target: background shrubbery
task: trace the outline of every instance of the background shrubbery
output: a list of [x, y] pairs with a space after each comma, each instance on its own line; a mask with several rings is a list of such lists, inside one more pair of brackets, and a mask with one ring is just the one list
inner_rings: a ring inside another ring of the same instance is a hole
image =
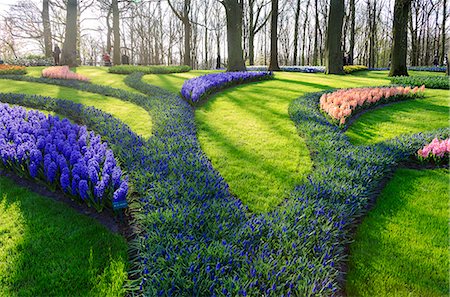
[[439, 89], [450, 89], [450, 81], [448, 76], [408, 76], [410, 77], [404, 76], [398, 77], [391, 77], [390, 79], [393, 84], [406, 85], [425, 85], [426, 88]]
[[349, 74], [354, 72], [368, 70], [368, 67], [363, 65], [347, 65], [343, 67], [346, 74]]
[[162, 66], [158, 65], [152, 66], [144, 66], [124, 65], [114, 66], [109, 68], [108, 70], [110, 73], [121, 74], [130, 74], [136, 72], [140, 72], [146, 74], [165, 74], [176, 73], [187, 72], [192, 69], [188, 66]]

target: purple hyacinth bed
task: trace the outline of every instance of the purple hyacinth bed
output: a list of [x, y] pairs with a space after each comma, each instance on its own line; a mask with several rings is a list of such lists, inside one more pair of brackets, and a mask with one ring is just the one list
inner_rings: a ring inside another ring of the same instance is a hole
[[28, 111], [22, 107], [0, 103], [0, 168], [12, 171], [21, 176], [25, 176], [44, 183], [52, 190], [58, 189], [70, 196], [84, 202], [100, 211], [106, 206], [118, 205], [125, 206], [128, 189], [128, 184], [107, 143], [101, 141], [100, 136], [88, 131], [86, 127], [75, 124], [66, 119], [61, 120], [56, 116], [47, 116], [39, 111], [33, 110]]
[[227, 72], [225, 73], [220, 73], [208, 74], [185, 81], [181, 90], [181, 95], [189, 102], [194, 105], [206, 99], [211, 94], [225, 88], [235, 85], [251, 82], [273, 79], [273, 72]]

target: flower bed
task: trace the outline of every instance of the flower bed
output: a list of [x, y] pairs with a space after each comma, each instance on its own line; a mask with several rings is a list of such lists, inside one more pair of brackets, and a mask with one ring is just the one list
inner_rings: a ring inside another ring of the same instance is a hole
[[4, 64], [0, 64], [0, 75], [25, 75], [27, 72], [26, 67], [24, 66], [8, 65]]
[[[281, 71], [288, 72], [292, 72], [311, 73], [324, 73], [325, 71], [325, 67], [323, 66], [280, 66]], [[246, 67], [247, 71], [268, 71], [268, 66], [248, 66]]]
[[196, 104], [202, 101], [213, 93], [225, 88], [235, 85], [252, 82], [273, 79], [274, 75], [270, 72], [228, 72], [222, 73], [208, 74], [185, 81], [181, 90], [181, 94], [186, 100], [192, 104]]
[[369, 70], [368, 69], [368, 67], [363, 65], [347, 65], [343, 67], [344, 71], [346, 74], [350, 74], [354, 72], [361, 71]]
[[73, 80], [88, 81], [88, 78], [80, 74], [79, 74], [72, 72], [68, 66], [53, 66], [51, 67], [45, 68], [42, 72], [42, 76], [46, 78], [58, 79]]
[[437, 66], [439, 67], [433, 66], [412, 66], [408, 67], [408, 70], [415, 71], [420, 71], [437, 72], [446, 72], [446, 67], [444, 66]]
[[332, 120], [336, 121], [341, 125], [345, 124], [346, 120], [353, 114], [360, 109], [382, 103], [393, 102], [397, 100], [411, 98], [422, 93], [425, 88], [424, 86], [420, 87], [386, 87], [343, 89], [330, 93], [323, 94], [320, 99], [320, 108], [330, 116]]
[[425, 85], [426, 88], [439, 89], [450, 89], [450, 81], [448, 76], [399, 76], [397, 77], [390, 77], [391, 83], [395, 84], [404, 85]]
[[123, 65], [122, 65], [119, 65], [108, 68], [109, 73], [122, 74], [129, 74], [139, 72], [146, 74], [164, 74], [177, 73], [188, 72], [192, 69], [188, 66], [183, 65], [181, 66], [164, 66], [160, 65], [146, 66]]
[[442, 140], [437, 139], [439, 138], [434, 138], [431, 143], [425, 145], [422, 149], [418, 150], [417, 154], [420, 160], [423, 160], [421, 161], [432, 159], [436, 163], [440, 163], [440, 161], [445, 160], [449, 161], [448, 160], [450, 152], [450, 138], [449, 138]]
[[12, 107], [7, 104], [0, 104], [0, 144], [1, 166], [15, 172], [20, 175], [44, 182], [52, 190], [59, 189], [68, 195], [84, 202], [100, 211], [106, 206], [118, 205], [122, 207], [126, 205], [126, 199], [128, 188], [128, 183], [124, 178], [111, 150], [95, 133], [87, 131], [86, 127], [70, 123], [67, 119], [61, 120], [50, 115], [47, 117], [42, 113], [34, 110], [28, 111], [21, 107]]

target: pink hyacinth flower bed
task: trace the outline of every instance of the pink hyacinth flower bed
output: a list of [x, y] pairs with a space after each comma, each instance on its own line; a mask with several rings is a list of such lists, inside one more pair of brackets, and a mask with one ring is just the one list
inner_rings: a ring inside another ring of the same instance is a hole
[[431, 158], [436, 161], [440, 160], [444, 158], [448, 158], [450, 153], [450, 138], [448, 138], [444, 140], [440, 140], [436, 138], [434, 138], [432, 142], [425, 146], [417, 152], [419, 159], [423, 160]]
[[337, 92], [323, 94], [320, 99], [320, 108], [330, 116], [334, 120], [338, 121], [340, 125], [345, 124], [347, 119], [359, 109], [380, 103], [385, 103], [391, 101], [391, 99], [398, 99], [398, 96], [413, 97], [418, 94], [422, 94], [426, 87], [424, 86], [411, 88], [412, 87], [384, 87], [362, 88], [344, 89], [336, 91]]
[[43, 70], [42, 72], [42, 76], [48, 78], [56, 79], [77, 80], [84, 81], [88, 81], [88, 78], [80, 74], [75, 73], [71, 71], [70, 70], [68, 66], [52, 66], [54, 67], [49, 67]]

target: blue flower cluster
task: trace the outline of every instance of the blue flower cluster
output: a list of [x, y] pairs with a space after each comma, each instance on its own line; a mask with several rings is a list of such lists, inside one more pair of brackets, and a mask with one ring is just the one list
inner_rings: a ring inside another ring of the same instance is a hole
[[106, 205], [110, 206], [111, 203], [125, 203], [128, 190], [128, 182], [122, 177], [122, 172], [116, 161], [112, 152], [99, 136], [92, 132], [87, 131], [86, 127], [73, 124], [67, 119], [60, 120], [59, 117], [47, 116], [36, 110], [27, 111], [21, 107], [12, 107], [7, 104], [0, 104], [0, 154], [3, 167], [13, 170], [19, 174], [43, 181], [52, 189], [58, 188], [73, 197], [79, 198], [86, 203], [93, 206], [100, 211]]
[[192, 104], [196, 104], [205, 99], [211, 94], [220, 90], [234, 85], [251, 82], [272, 79], [274, 75], [270, 72], [228, 72], [222, 73], [208, 74], [185, 81], [181, 90], [181, 95]]
[[[381, 180], [394, 169], [397, 163], [412, 154], [435, 136], [448, 137], [450, 129], [444, 129], [432, 134], [420, 134], [396, 139], [373, 146], [352, 146], [339, 128], [329, 123], [319, 109], [320, 94], [310, 94], [296, 100], [289, 106], [289, 114], [297, 126], [300, 135], [306, 140], [316, 167], [306, 182], [293, 189], [290, 199], [273, 212], [262, 214], [250, 214], [242, 203], [231, 195], [226, 184], [201, 150], [196, 134], [193, 108], [178, 96], [142, 82], [142, 73], [128, 76], [125, 83], [149, 96], [128, 94], [111, 89], [77, 84], [76, 87], [100, 91], [139, 104], [150, 113], [154, 122], [154, 136], [145, 143], [115, 119], [81, 109], [81, 119], [105, 137], [129, 174], [140, 197], [129, 206], [136, 214], [136, 222], [141, 232], [131, 245], [138, 255], [131, 260], [139, 267], [133, 268], [131, 278], [136, 280], [130, 291], [149, 296], [303, 296], [336, 294], [341, 284], [343, 263], [346, 257], [345, 247], [351, 237], [351, 227], [364, 212], [369, 201], [377, 192]], [[43, 104], [49, 109], [66, 110], [58, 102], [48, 100]]]
[[[280, 66], [281, 70], [287, 72], [293, 72], [312, 73], [324, 73], [325, 71], [325, 67], [323, 66]], [[268, 66], [247, 66], [247, 70], [250, 71], [266, 71], [268, 70]]]
[[420, 71], [437, 72], [446, 72], [446, 66], [412, 66], [408, 67], [408, 70], [416, 71]]

